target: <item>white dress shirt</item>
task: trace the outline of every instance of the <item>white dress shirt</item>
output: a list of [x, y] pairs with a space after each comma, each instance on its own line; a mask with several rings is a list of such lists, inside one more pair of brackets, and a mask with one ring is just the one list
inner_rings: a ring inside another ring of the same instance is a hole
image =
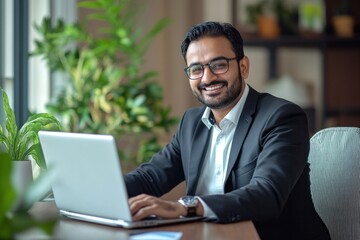
[[[231, 147], [235, 130], [246, 100], [249, 90], [248, 86], [246, 83], [243, 95], [235, 106], [221, 121], [218, 125], [212, 124], [209, 118], [210, 116], [210, 108], [206, 108], [203, 114], [202, 119], [203, 123], [212, 131], [204, 161], [196, 191], [196, 196], [215, 194], [224, 194], [224, 189], [225, 179]], [[215, 218], [217, 217], [206, 204], [198, 197], [204, 207], [204, 217]]]

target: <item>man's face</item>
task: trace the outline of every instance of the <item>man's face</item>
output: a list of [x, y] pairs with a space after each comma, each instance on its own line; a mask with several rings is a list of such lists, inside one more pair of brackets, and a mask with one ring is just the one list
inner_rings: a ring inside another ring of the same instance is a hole
[[[244, 83], [243, 78], [247, 78], [247, 67], [248, 62], [246, 57], [244, 57], [239, 64], [237, 60], [230, 60], [228, 70], [226, 73], [218, 74], [214, 74], [209, 68], [209, 66], [205, 66], [203, 75], [201, 78], [194, 80], [190, 80], [190, 85], [194, 94], [201, 103], [213, 109], [230, 109], [237, 103], [241, 96], [244, 88]], [[218, 58], [223, 57], [230, 59], [236, 57], [232, 49], [229, 41], [224, 37], [203, 37], [198, 40], [191, 42], [187, 51], [186, 58], [188, 66], [196, 64], [206, 64]], [[245, 68], [246, 76], [242, 77], [240, 72], [242, 67]]]

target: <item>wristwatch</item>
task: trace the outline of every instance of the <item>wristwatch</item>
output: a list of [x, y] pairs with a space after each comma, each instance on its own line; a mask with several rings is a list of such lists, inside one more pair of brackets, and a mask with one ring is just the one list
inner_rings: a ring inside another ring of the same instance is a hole
[[189, 217], [196, 216], [196, 208], [198, 204], [198, 199], [196, 197], [192, 196], [183, 196], [177, 201], [181, 204], [187, 209], [187, 213], [186, 217]]

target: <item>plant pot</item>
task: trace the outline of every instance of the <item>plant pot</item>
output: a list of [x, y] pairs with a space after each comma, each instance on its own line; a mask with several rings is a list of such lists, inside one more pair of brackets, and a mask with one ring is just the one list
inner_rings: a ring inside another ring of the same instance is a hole
[[340, 37], [352, 37], [354, 34], [354, 26], [355, 24], [354, 19], [352, 16], [346, 15], [338, 15], [333, 17], [333, 24], [336, 35]]
[[257, 19], [257, 23], [259, 35], [264, 38], [275, 38], [279, 36], [280, 34], [280, 28], [276, 17], [274, 16], [259, 16]]
[[12, 208], [13, 211], [16, 211], [20, 206], [25, 193], [26, 192], [28, 187], [33, 180], [32, 165], [31, 161], [29, 160], [25, 160], [23, 161], [13, 161], [12, 164], [12, 181], [14, 189], [17, 195], [16, 196], [16, 200]]

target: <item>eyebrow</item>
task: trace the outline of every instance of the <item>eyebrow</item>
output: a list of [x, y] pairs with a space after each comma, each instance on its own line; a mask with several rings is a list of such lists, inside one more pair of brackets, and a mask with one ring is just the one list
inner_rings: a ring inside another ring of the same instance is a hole
[[[216, 57], [212, 59], [206, 63], [205, 64], [209, 63], [216, 60], [222, 59], [226, 59], [228, 57], [223, 56], [219, 56], [217, 57]], [[193, 62], [195, 63], [191, 63], [188, 67], [190, 67], [196, 65], [203, 65], [203, 63], [197, 62]]]

